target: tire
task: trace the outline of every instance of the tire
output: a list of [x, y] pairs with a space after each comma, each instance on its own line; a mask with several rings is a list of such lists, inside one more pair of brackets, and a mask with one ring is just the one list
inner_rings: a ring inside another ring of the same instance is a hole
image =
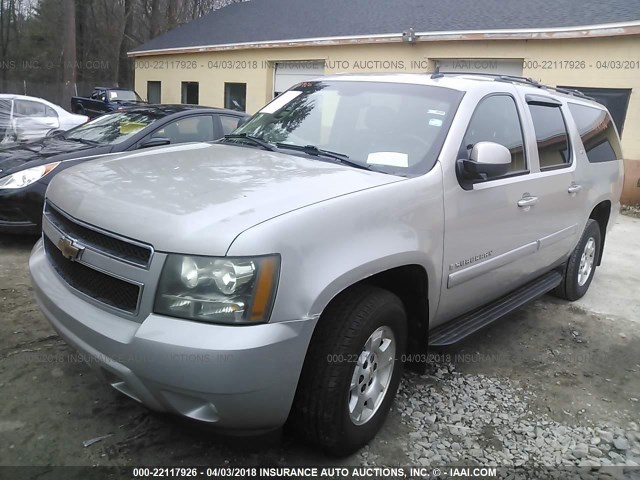
[[567, 264], [562, 283], [552, 292], [556, 296], [570, 301], [574, 301], [584, 296], [588, 289], [595, 273], [597, 262], [601, 248], [601, 234], [599, 225], [594, 219], [589, 219], [582, 236], [578, 244], [572, 253]]
[[[337, 296], [323, 313], [309, 346], [292, 411], [293, 425], [303, 437], [329, 454], [340, 457], [347, 456], [367, 444], [376, 434], [384, 422], [398, 388], [403, 368], [401, 359], [405, 352], [407, 340], [407, 320], [404, 306], [398, 297], [386, 290], [374, 286], [358, 285]], [[384, 384], [386, 388], [376, 401], [369, 393], [377, 391], [375, 387]], [[359, 399], [369, 398], [368, 408], [364, 408], [358, 420]], [[378, 361], [386, 363], [383, 355], [387, 353], [392, 360], [384, 367], [378, 368]], [[377, 340], [382, 339], [378, 345], [385, 347], [380, 351], [375, 349], [374, 334]], [[365, 349], [374, 355], [374, 361], [366, 354]], [[357, 388], [351, 389], [353, 379], [358, 383]]]

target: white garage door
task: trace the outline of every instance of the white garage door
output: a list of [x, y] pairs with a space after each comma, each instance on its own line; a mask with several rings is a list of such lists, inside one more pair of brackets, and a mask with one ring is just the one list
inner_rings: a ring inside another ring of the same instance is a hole
[[294, 62], [279, 62], [275, 64], [274, 93], [274, 97], [293, 86], [301, 82], [309, 80], [324, 75], [324, 61], [296, 61]]
[[442, 59], [436, 61], [436, 65], [444, 72], [479, 73], [506, 75], [522, 76], [523, 70], [523, 59]]

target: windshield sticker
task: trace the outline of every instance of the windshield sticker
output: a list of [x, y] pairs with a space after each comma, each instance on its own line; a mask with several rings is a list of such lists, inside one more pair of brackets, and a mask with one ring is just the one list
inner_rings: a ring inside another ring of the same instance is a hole
[[444, 116], [446, 113], [443, 111], [431, 109], [429, 109], [427, 113], [437, 115]]
[[409, 164], [409, 158], [408, 154], [403, 153], [399, 152], [373, 152], [368, 155], [367, 164], [378, 165], [383, 165], [387, 166], [408, 168]]
[[146, 127], [146, 123], [136, 122], [122, 122], [120, 125], [120, 135], [126, 135], [134, 133]]
[[296, 98], [304, 92], [298, 91], [288, 91], [283, 93], [262, 109], [259, 113], [273, 114], [280, 110], [288, 103]]
[[443, 123], [443, 120], [433, 118], [429, 120], [429, 124], [430, 126], [441, 127]]

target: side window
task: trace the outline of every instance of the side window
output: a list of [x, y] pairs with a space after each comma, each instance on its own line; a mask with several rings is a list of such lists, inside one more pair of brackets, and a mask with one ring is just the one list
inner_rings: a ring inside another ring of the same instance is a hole
[[230, 133], [237, 128], [238, 124], [240, 120], [240, 117], [229, 116], [225, 115], [221, 115], [219, 116], [222, 127], [223, 134], [226, 135]]
[[604, 110], [583, 105], [569, 103], [569, 109], [577, 126], [589, 162], [596, 163], [622, 159], [622, 153], [620, 144], [612, 119], [608, 112]]
[[49, 118], [58, 118], [58, 115], [55, 110], [48, 106], [45, 106], [46, 112], [46, 117]]
[[506, 147], [511, 153], [511, 164], [507, 176], [521, 172], [526, 173], [527, 167], [524, 151], [524, 142], [520, 119], [514, 99], [508, 95], [493, 95], [483, 99], [476, 108], [464, 137], [460, 152], [460, 158], [468, 158], [473, 148], [476, 143], [485, 141], [498, 143]]
[[166, 125], [152, 134], [152, 138], [161, 137], [167, 138], [174, 144], [189, 142], [205, 142], [214, 140], [214, 130], [213, 117], [206, 115], [201, 115], [179, 119]]
[[16, 116], [29, 116], [46, 117], [46, 112], [45, 105], [41, 103], [32, 101], [20, 100], [15, 101], [15, 110]]
[[562, 112], [559, 106], [554, 106], [531, 104], [529, 107], [533, 122], [536, 138], [541, 170], [549, 169], [567, 166], [571, 163], [570, 148], [567, 131]]

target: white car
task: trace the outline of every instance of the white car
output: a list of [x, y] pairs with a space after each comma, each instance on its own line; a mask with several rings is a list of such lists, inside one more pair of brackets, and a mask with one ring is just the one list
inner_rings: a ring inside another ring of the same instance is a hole
[[88, 117], [84, 115], [73, 114], [68, 112], [59, 106], [40, 98], [9, 94], [0, 94], [0, 144], [34, 140], [58, 132], [69, 130], [88, 121]]

